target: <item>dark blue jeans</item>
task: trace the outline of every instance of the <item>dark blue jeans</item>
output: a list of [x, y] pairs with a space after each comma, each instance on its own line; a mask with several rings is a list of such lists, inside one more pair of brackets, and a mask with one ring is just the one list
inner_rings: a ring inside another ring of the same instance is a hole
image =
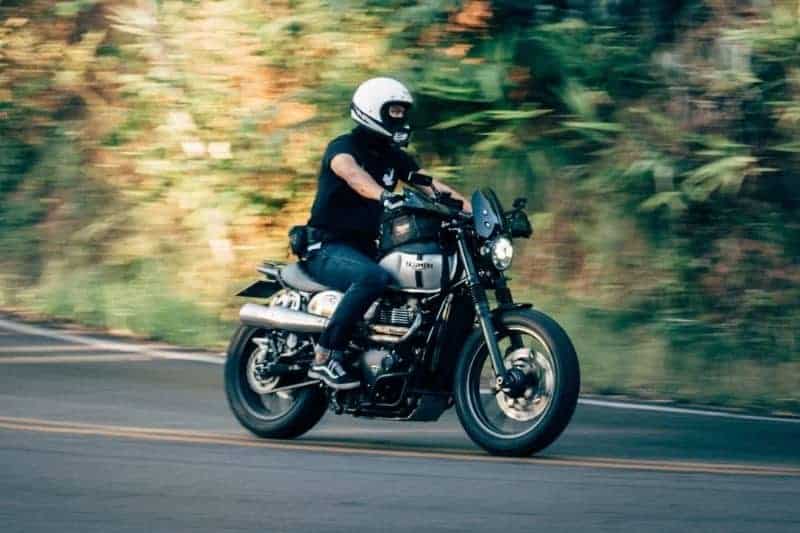
[[390, 275], [372, 259], [357, 249], [342, 242], [327, 242], [319, 249], [310, 253], [306, 263], [307, 271], [318, 282], [345, 293], [330, 320], [328, 326], [321, 336], [319, 343], [322, 347], [334, 350], [342, 350], [347, 346], [355, 325], [359, 321], [370, 306], [383, 292], [390, 281]]

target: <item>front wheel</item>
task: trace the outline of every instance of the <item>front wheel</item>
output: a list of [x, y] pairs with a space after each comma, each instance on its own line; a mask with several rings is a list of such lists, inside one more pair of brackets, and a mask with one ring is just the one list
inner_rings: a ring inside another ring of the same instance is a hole
[[242, 425], [255, 435], [264, 438], [293, 438], [301, 435], [313, 427], [323, 415], [327, 406], [326, 400], [318, 386], [310, 386], [284, 391], [270, 392], [276, 383], [261, 380], [253, 373], [258, 358], [263, 356], [254, 340], [264, 336], [265, 330], [248, 326], [240, 326], [231, 340], [225, 365], [225, 391], [230, 406], [235, 416]]
[[456, 368], [454, 386], [455, 402], [459, 419], [466, 432], [474, 442], [492, 454], [514, 456], [526, 456], [539, 451], [551, 444], [566, 428], [575, 410], [580, 386], [579, 367], [574, 347], [564, 330], [550, 317], [536, 310], [526, 309], [503, 313], [495, 321], [496, 337], [507, 369], [512, 369], [523, 381], [513, 392], [497, 389], [495, 375], [484, 337], [477, 331], [470, 336], [463, 349]]

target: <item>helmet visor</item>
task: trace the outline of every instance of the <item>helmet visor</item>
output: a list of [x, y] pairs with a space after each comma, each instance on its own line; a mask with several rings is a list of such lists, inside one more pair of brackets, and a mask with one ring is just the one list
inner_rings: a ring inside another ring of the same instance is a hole
[[381, 119], [383, 123], [391, 133], [408, 128], [410, 103], [398, 101], [389, 101], [384, 104], [381, 109]]
[[408, 109], [408, 105], [400, 103], [389, 103], [387, 110], [387, 114], [388, 118], [395, 120], [401, 119], [405, 119]]

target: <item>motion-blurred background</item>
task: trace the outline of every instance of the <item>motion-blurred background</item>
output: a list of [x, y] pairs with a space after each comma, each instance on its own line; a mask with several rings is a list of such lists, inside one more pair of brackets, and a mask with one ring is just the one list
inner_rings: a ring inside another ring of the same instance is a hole
[[512, 273], [519, 300], [531, 300], [561, 321], [575, 340], [582, 362], [584, 391], [679, 399], [781, 411], [800, 410], [800, 8], [797, 1], [497, 0], [368, 1], [364, 0], [2, 0], [0, 8], [0, 305], [191, 345], [220, 347], [232, 330], [237, 303], [233, 295], [263, 258], [285, 259], [287, 227], [306, 221], [322, 151], [329, 138], [350, 128], [347, 105], [356, 84], [373, 75], [393, 75], [410, 85], [415, 95], [413, 151], [427, 169], [464, 191], [491, 184], [508, 206], [515, 196], [527, 196], [536, 235], [519, 247]]

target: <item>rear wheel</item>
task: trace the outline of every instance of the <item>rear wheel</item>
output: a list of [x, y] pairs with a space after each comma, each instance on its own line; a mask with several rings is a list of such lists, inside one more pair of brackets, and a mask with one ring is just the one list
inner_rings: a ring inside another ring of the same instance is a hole
[[313, 427], [323, 415], [328, 405], [319, 387], [314, 385], [286, 391], [270, 392], [274, 388], [280, 388], [278, 383], [260, 380], [253, 372], [258, 359], [264, 355], [254, 340], [264, 336], [265, 330], [249, 326], [240, 326], [231, 340], [228, 351], [224, 373], [226, 395], [230, 406], [238, 421], [253, 434], [263, 438], [293, 438], [301, 435]]
[[467, 341], [456, 367], [454, 389], [457, 412], [464, 429], [474, 442], [491, 453], [499, 455], [525, 456], [542, 450], [554, 441], [565, 429], [574, 413], [579, 391], [579, 366], [573, 345], [564, 331], [555, 321], [543, 313], [531, 309], [504, 313], [496, 322], [496, 335], [507, 369], [513, 369], [522, 384], [513, 391], [498, 390], [487, 346], [481, 334], [475, 333]]

